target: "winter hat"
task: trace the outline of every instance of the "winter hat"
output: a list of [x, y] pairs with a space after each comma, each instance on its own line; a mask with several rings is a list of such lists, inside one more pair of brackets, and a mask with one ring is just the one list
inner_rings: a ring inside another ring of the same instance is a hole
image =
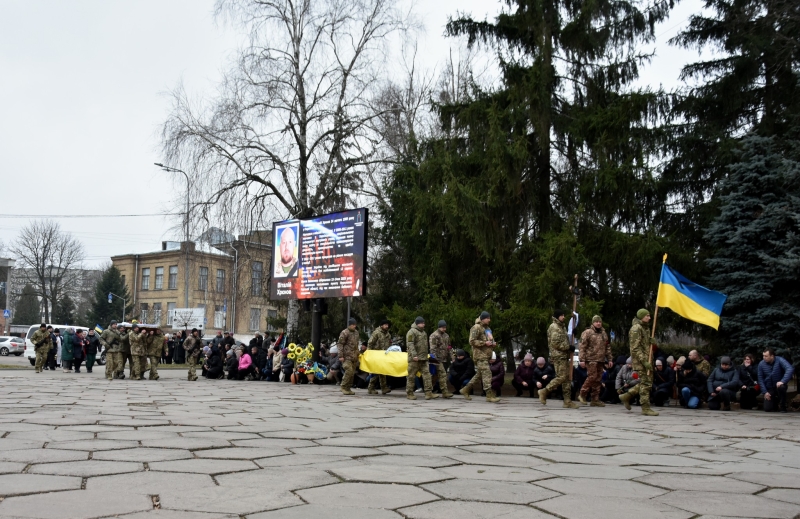
[[670, 355], [671, 356], [668, 356], [666, 360], [667, 364], [671, 366], [672, 365], [676, 362], [675, 361], [674, 357]]
[[425, 319], [421, 316], [417, 316], [414, 321], [415, 326], [416, 325], [423, 324], [425, 323]]
[[544, 357], [538, 357], [536, 361], [537, 365], [543, 365], [545, 364], [545, 360]]
[[467, 355], [464, 349], [459, 349], [456, 351], [456, 355], [457, 357], [461, 356], [466, 357]]
[[678, 366], [682, 366], [686, 361], [686, 357], [684, 356], [680, 356], [676, 363]]
[[626, 364], [632, 364], [632, 357], [628, 357], [626, 360]]
[[445, 320], [440, 320], [438, 323], [438, 327], [440, 328], [448, 326]]
[[331, 354], [338, 354], [338, 346], [332, 346], [329, 351], [330, 351]]
[[348, 326], [352, 325], [356, 325], [357, 324], [357, 320], [355, 318], [351, 317], [348, 321]]
[[232, 356], [234, 354], [233, 350], [229, 350], [226, 352], [226, 356]]
[[650, 311], [644, 308], [643, 308], [639, 310], [638, 310], [636, 315], [638, 319], [642, 319], [646, 316], [650, 315]]
[[564, 310], [558, 309], [553, 312], [553, 318], [558, 319], [562, 316], [566, 315], [565, 314]]
[[492, 356], [491, 358], [492, 360], [496, 360], [496, 353], [494, 352], [492, 352]]
[[288, 348], [284, 348], [281, 350], [281, 354], [285, 356], [288, 355], [289, 351]]
[[592, 323], [597, 322], [601, 322], [602, 324], [602, 318], [598, 315], [594, 315], [592, 318]]
[[380, 326], [387, 325], [391, 326], [391, 322], [387, 319], [383, 319], [380, 323]]
[[491, 317], [489, 313], [486, 311], [482, 311], [479, 318], [481, 321], [483, 320]]
[[204, 346], [203, 351], [204, 354], [210, 353], [211, 349], [209, 346]]
[[656, 366], [662, 366], [663, 364], [661, 359], [657, 359], [655, 363]]
[[533, 359], [533, 357], [531, 353], [527, 353], [524, 358], [523, 360], [526, 361], [532, 361]]
[[723, 364], [728, 365], [732, 365], [731, 358], [728, 356], [722, 356], [721, 359], [720, 363]]

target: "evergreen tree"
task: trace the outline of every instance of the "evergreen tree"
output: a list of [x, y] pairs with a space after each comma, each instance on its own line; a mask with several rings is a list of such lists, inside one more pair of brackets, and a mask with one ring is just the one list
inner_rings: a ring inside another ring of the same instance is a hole
[[[123, 298], [125, 301], [126, 307], [124, 312], [126, 316], [130, 316], [133, 310], [132, 298], [129, 293], [127, 287], [123, 281], [120, 271], [111, 264], [103, 273], [95, 289], [94, 300], [86, 319], [89, 326], [99, 325], [105, 328], [111, 320], [115, 320], [119, 321], [122, 317], [123, 311]], [[115, 294], [120, 297], [113, 297], [111, 303], [108, 302], [108, 296], [109, 292]]]
[[21, 295], [16, 304], [15, 310], [12, 316], [13, 324], [26, 325], [40, 324], [42, 319], [41, 310], [41, 305], [36, 294], [36, 290], [29, 284], [25, 284]]
[[716, 252], [708, 261], [710, 286], [729, 295], [722, 316], [720, 333], [729, 348], [735, 348], [735, 354], [740, 357], [747, 352], [758, 353], [768, 346], [783, 350], [790, 347], [796, 348], [793, 357], [796, 363], [800, 362], [800, 346], [797, 340], [797, 331], [800, 327], [800, 202], [800, 141], [781, 142], [778, 138], [752, 135], [743, 140], [735, 163], [728, 167], [729, 174], [720, 187], [720, 214], [708, 228], [707, 237]]
[[52, 320], [54, 324], [62, 324], [77, 325], [75, 313], [76, 307], [69, 295], [65, 295], [56, 301], [52, 311]]

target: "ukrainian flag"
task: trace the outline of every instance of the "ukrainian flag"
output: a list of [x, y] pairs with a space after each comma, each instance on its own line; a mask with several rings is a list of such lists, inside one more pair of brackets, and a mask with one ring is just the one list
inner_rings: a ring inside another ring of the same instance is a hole
[[660, 280], [657, 298], [656, 306], [669, 308], [678, 314], [690, 320], [718, 329], [720, 313], [727, 296], [719, 292], [714, 291], [690, 281], [665, 263], [666, 259], [665, 254]]
[[104, 331], [102, 327], [98, 324], [97, 323], [94, 329], [98, 334], [102, 333]]

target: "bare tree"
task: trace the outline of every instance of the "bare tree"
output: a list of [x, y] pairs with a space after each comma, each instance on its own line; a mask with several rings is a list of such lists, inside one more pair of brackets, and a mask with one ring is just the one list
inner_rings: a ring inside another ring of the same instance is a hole
[[17, 238], [12, 244], [9, 250], [16, 256], [18, 263], [16, 271], [22, 277], [21, 281], [33, 286], [42, 303], [46, 322], [50, 321], [50, 309], [74, 282], [85, 255], [83, 246], [68, 233], [62, 232], [58, 223], [48, 220], [36, 220], [24, 227]]
[[362, 175], [373, 161], [381, 135], [373, 130], [377, 116], [374, 100], [387, 73], [386, 62], [390, 38], [404, 34], [409, 17], [397, 10], [395, 0], [218, 0], [216, 14], [249, 30], [249, 41], [222, 82], [218, 97], [209, 103], [193, 104], [182, 85], [173, 92], [173, 108], [162, 129], [164, 161], [182, 165], [190, 172], [196, 201], [193, 218], [234, 221], [242, 230], [263, 227], [277, 217], [307, 217], [347, 206], [360, 184]]

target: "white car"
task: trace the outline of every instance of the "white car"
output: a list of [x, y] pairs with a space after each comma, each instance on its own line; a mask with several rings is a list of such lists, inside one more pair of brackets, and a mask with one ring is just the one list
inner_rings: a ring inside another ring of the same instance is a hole
[[[40, 327], [40, 325], [32, 325], [28, 330], [25, 340], [25, 354], [32, 366], [35, 365], [36, 358], [34, 345], [30, 340], [33, 335]], [[55, 329], [57, 328], [63, 330], [70, 327], [79, 330], [88, 331], [88, 328], [79, 326], [55, 325], [50, 325]], [[104, 365], [106, 353], [104, 349], [103, 352], [97, 357], [96, 362], [99, 365]]]
[[11, 354], [19, 357], [25, 350], [25, 340], [19, 337], [5, 336], [0, 336], [0, 356], [7, 356]]

